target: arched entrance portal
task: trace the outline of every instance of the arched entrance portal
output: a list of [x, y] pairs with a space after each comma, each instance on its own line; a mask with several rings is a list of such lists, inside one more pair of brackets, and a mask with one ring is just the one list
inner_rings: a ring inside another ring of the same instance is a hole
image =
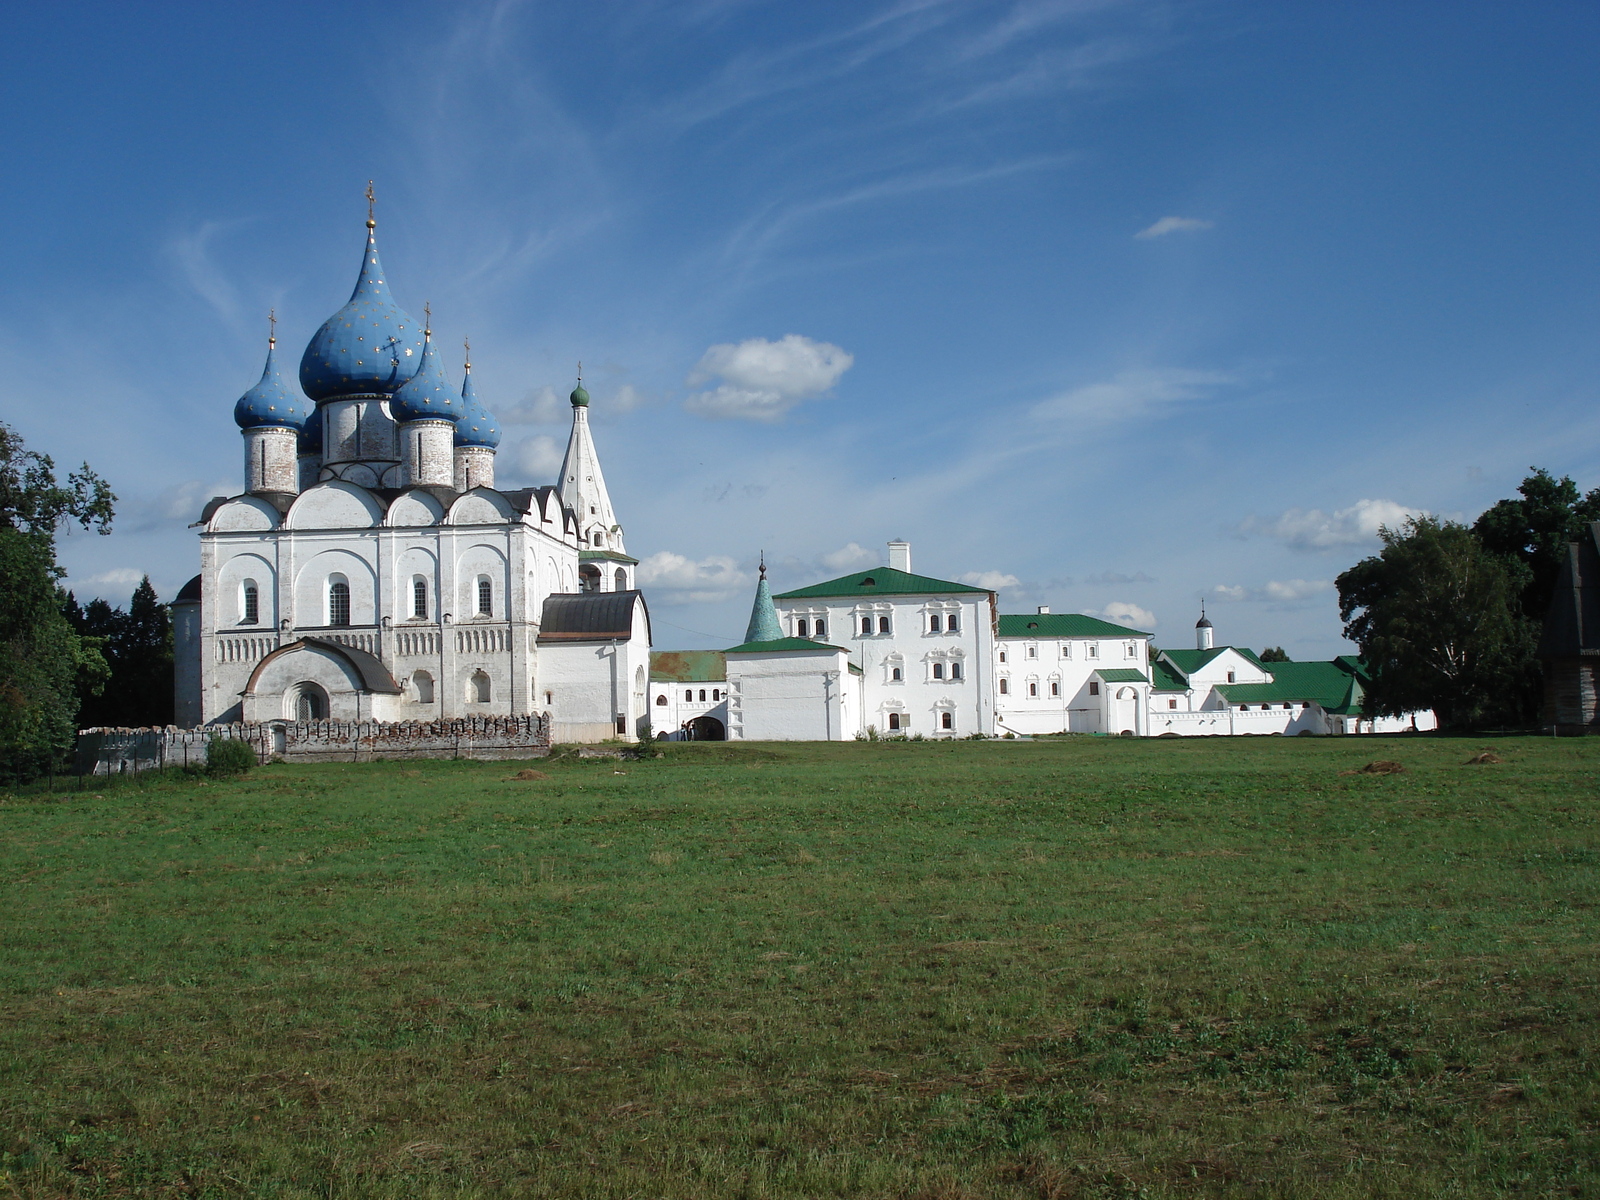
[[690, 740], [720, 741], [726, 739], [725, 728], [722, 722], [716, 718], [707, 715], [698, 717], [690, 721], [687, 726]]

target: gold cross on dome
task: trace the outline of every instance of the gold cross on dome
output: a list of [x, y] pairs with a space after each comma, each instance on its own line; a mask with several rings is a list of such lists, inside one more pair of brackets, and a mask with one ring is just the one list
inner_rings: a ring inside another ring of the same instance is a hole
[[368, 221], [372, 222], [374, 215], [375, 194], [373, 186], [373, 181], [369, 179], [365, 194], [369, 206]]
[[471, 367], [470, 358], [470, 338], [465, 336], [463, 340], [464, 350], [464, 369], [470, 371]]
[[275, 312], [275, 308], [269, 311], [269, 345], [275, 345], [275, 327], [276, 323]]
[[425, 300], [425, 337], [431, 337], [431, 302]]

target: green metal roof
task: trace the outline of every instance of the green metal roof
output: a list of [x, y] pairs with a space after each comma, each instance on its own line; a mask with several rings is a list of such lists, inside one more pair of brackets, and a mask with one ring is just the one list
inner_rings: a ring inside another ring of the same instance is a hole
[[1100, 668], [1095, 671], [1104, 682], [1111, 683], [1126, 683], [1130, 682], [1145, 683], [1149, 682], [1145, 675], [1136, 669], [1126, 668]]
[[803, 651], [815, 651], [848, 652], [845, 648], [834, 646], [804, 638], [787, 637], [771, 640], [747, 642], [724, 651], [725, 654]]
[[1105, 637], [1109, 638], [1134, 637], [1147, 638], [1153, 636], [1137, 630], [1081, 614], [1033, 614], [1009, 615], [1001, 614], [999, 618], [999, 637], [1004, 638], [1046, 638]]
[[580, 562], [604, 560], [636, 565], [640, 561], [620, 552], [609, 550], [581, 550], [578, 556]]
[[1163, 650], [1159, 652], [1168, 658], [1174, 666], [1186, 676], [1192, 675], [1232, 647], [1216, 647], [1209, 650]]
[[1169, 664], [1163, 661], [1158, 660], [1152, 663], [1152, 674], [1156, 691], [1187, 691], [1189, 686], [1186, 678]]
[[1274, 677], [1272, 683], [1218, 685], [1217, 690], [1229, 703], [1272, 703], [1298, 701], [1316, 703], [1329, 713], [1346, 714], [1360, 712], [1362, 692], [1356, 675], [1338, 660], [1326, 662], [1277, 662], [1265, 665]]
[[718, 682], [726, 680], [725, 657], [723, 651], [652, 651], [650, 657], [650, 680], [658, 682]]
[[988, 589], [917, 575], [887, 567], [880, 567], [779, 594], [775, 599], [789, 599], [957, 593], [990, 594]]

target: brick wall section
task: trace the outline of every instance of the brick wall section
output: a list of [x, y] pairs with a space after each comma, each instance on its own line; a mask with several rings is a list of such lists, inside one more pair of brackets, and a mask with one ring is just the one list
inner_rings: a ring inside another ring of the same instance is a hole
[[403, 760], [414, 758], [496, 760], [542, 757], [550, 753], [549, 725], [540, 715], [476, 717], [428, 722], [321, 721], [215, 725], [196, 729], [89, 729], [79, 733], [79, 771], [107, 774], [205, 762], [208, 744], [217, 738], [246, 741], [255, 748], [259, 762], [281, 759], [290, 762]]

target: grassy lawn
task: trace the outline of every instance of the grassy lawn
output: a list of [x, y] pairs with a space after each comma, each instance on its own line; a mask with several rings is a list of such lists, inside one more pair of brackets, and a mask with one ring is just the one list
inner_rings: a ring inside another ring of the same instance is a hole
[[[1077, 738], [1032, 742], [673, 746], [660, 760], [535, 763], [549, 778], [513, 783], [517, 764], [439, 763], [263, 767], [242, 780], [0, 800], [0, 1196], [426, 1197], [443, 1196], [740, 1197], [1600, 1196], [1600, 920], [1600, 740], [1268, 739], [1149, 741]], [[1373, 759], [1400, 760], [1400, 776], [1347, 774]], [[1487, 744], [1504, 763], [1466, 765]]]

